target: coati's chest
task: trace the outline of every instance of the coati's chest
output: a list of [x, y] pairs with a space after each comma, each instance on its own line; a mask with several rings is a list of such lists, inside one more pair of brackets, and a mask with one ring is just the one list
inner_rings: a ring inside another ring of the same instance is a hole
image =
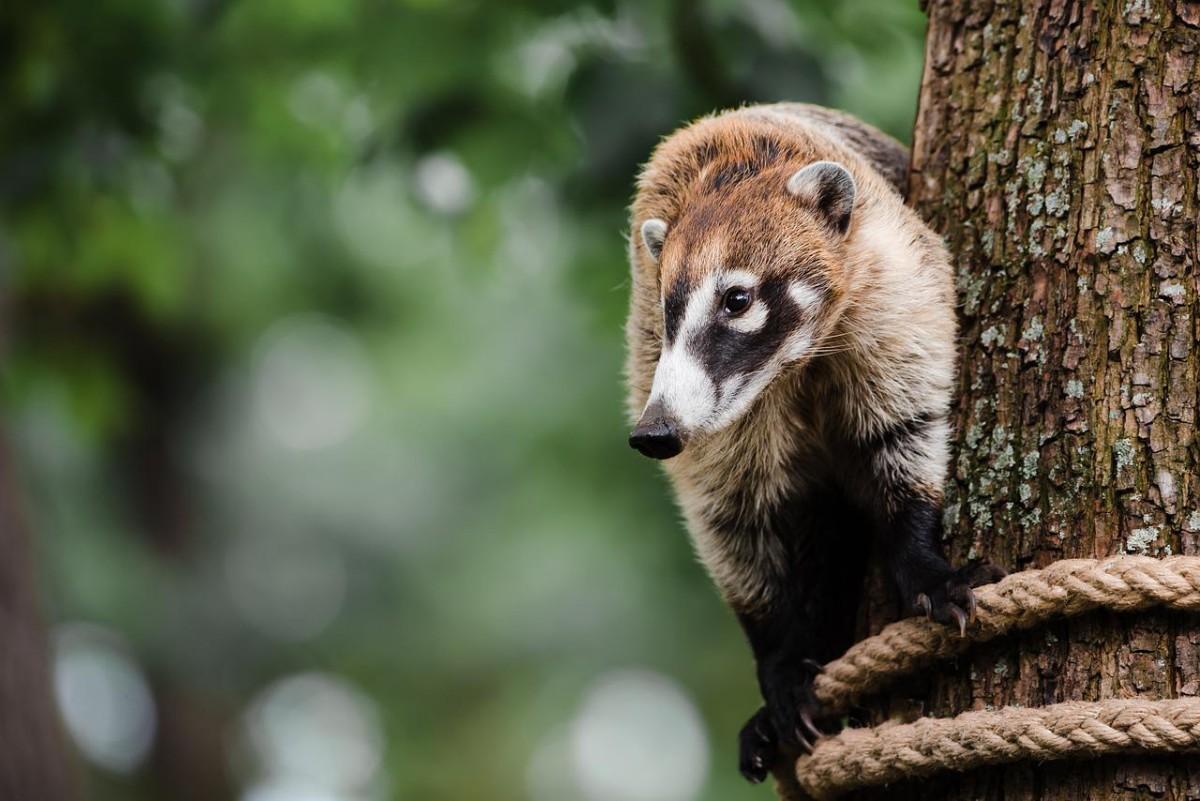
[[862, 507], [869, 504], [869, 454], [855, 438], [853, 398], [826, 366], [817, 361], [795, 376], [787, 376], [771, 389], [744, 419], [727, 431], [696, 443], [691, 453], [666, 465], [684, 499], [691, 498], [693, 509], [702, 510], [706, 527], [732, 538], [788, 537], [806, 508], [832, 505]]
[[786, 479], [807, 476], [816, 478], [828, 461], [829, 432], [836, 427], [831, 411], [822, 401], [827, 395], [824, 380], [804, 381], [785, 374], [766, 390], [746, 414], [724, 429], [696, 436], [686, 452], [665, 464], [668, 473], [687, 490], [717, 499], [734, 495], [743, 496], [750, 505], [761, 506], [773, 494], [781, 490]]

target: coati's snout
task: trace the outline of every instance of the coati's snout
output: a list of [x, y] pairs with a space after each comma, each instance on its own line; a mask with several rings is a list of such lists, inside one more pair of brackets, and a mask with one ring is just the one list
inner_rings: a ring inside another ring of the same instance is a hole
[[682, 452], [684, 445], [684, 438], [677, 424], [661, 403], [653, 403], [648, 406], [629, 438], [629, 445], [646, 456], [657, 459], [668, 459]]

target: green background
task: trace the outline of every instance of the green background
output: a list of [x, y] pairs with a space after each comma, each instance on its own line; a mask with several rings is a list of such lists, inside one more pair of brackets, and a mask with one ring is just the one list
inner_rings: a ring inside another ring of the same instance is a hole
[[604, 2], [399, 0], [59, 0], [0, 9], [0, 282], [7, 436], [16, 457], [55, 652], [57, 688], [92, 798], [105, 799], [616, 801], [769, 798], [736, 775], [735, 732], [757, 705], [752, 663], [735, 622], [695, 561], [659, 470], [627, 448], [621, 371], [627, 284], [625, 211], [637, 169], [658, 139], [693, 117], [744, 102], [793, 98], [847, 109], [908, 142], [920, 76], [924, 16], [906, 0]]

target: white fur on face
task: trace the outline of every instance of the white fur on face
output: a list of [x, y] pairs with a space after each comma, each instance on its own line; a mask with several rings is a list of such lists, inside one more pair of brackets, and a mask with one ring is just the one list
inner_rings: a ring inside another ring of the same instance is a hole
[[656, 369], [648, 404], [660, 401], [679, 426], [686, 432], [697, 430], [712, 413], [716, 403], [716, 387], [698, 359], [684, 347], [664, 348]]
[[[776, 353], [765, 365], [752, 374], [739, 374], [725, 381], [721, 386], [723, 407], [711, 423], [712, 429], [718, 429], [733, 422], [747, 412], [753, 403], [784, 366], [803, 359], [812, 348], [815, 333], [811, 320], [805, 318], [822, 300], [822, 294], [810, 284], [802, 280], [796, 280], [789, 285], [789, 293], [802, 312], [802, 321], [794, 332], [784, 339]], [[763, 325], [766, 321], [765, 304], [759, 304], [763, 310]]]
[[799, 279], [789, 283], [788, 290], [791, 297], [802, 312], [809, 312], [815, 309], [822, 302], [822, 293], [809, 282]]
[[794, 334], [786, 339], [779, 351], [781, 363], [797, 362], [807, 356], [813, 345], [813, 338], [808, 326], [803, 326]]
[[[739, 287], [755, 292], [759, 284], [759, 276], [743, 271], [727, 271], [709, 275], [689, 295], [683, 316], [673, 342], [664, 346], [654, 377], [647, 405], [659, 401], [685, 432], [719, 429], [739, 418], [786, 364], [802, 359], [813, 346], [815, 331], [807, 317], [823, 300], [823, 294], [809, 282], [798, 280], [789, 284], [789, 294], [802, 312], [802, 324], [783, 341], [774, 357], [754, 373], [737, 373], [724, 380], [719, 389], [689, 345], [695, 335], [713, 322], [714, 315], [719, 314], [721, 298], [730, 288]], [[730, 329], [749, 334], [762, 330], [767, 323], [769, 312], [766, 304], [756, 296], [750, 307], [741, 315], [728, 321]]]
[[813, 346], [816, 333], [811, 315], [823, 301], [823, 294], [809, 282], [799, 279], [789, 283], [788, 288], [789, 294], [802, 313], [802, 321], [795, 332], [786, 339], [780, 351], [783, 362], [795, 362], [805, 357]]
[[750, 307], [741, 315], [728, 321], [729, 327], [742, 333], [753, 333], [761, 330], [767, 321], [768, 315], [767, 307], [755, 294], [759, 281], [758, 275], [740, 270], [730, 270], [714, 276], [714, 291], [721, 299], [730, 289], [741, 288], [750, 291], [753, 297]]
[[775, 359], [753, 374], [740, 374], [726, 381], [722, 387], [733, 385], [730, 392], [723, 393], [724, 407], [712, 421], [710, 427], [715, 430], [728, 425], [743, 415], [762, 391], [776, 375], [779, 364]]
[[718, 287], [722, 292], [733, 287], [740, 287], [752, 290], [758, 286], [759, 282], [759, 277], [752, 273], [741, 270], [728, 270], [720, 273], [712, 277]]
[[714, 412], [717, 400], [716, 386], [698, 358], [690, 351], [688, 344], [694, 334], [709, 323], [716, 306], [718, 276], [711, 275], [690, 293], [680, 325], [672, 343], [665, 344], [656, 368], [647, 406], [659, 401], [685, 432], [698, 430]]
[[768, 318], [768, 311], [766, 305], [757, 298], [755, 298], [748, 309], [741, 315], [730, 320], [729, 327], [739, 332], [749, 334], [759, 332], [765, 325]]

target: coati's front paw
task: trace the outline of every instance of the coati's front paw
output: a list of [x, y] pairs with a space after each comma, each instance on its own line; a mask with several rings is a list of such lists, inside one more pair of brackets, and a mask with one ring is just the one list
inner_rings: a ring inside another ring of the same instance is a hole
[[1007, 575], [1003, 569], [986, 561], [974, 561], [939, 578], [916, 596], [913, 602], [914, 610], [932, 620], [957, 627], [961, 636], [965, 636], [967, 625], [976, 619], [976, 602], [973, 588], [994, 582]]
[[780, 760], [781, 755], [774, 729], [765, 707], [760, 707], [758, 711], [748, 720], [739, 733], [739, 771], [748, 782], [756, 784], [765, 780], [773, 766]]
[[[814, 722], [822, 716], [822, 711], [813, 691], [813, 680], [823, 669], [819, 663], [809, 659], [777, 662], [760, 672], [760, 683], [765, 703], [764, 708], [750, 721], [766, 735], [765, 739], [774, 743], [777, 755], [793, 754], [798, 751], [811, 752], [813, 743], [824, 735]], [[772, 763], [765, 765], [769, 770]]]

